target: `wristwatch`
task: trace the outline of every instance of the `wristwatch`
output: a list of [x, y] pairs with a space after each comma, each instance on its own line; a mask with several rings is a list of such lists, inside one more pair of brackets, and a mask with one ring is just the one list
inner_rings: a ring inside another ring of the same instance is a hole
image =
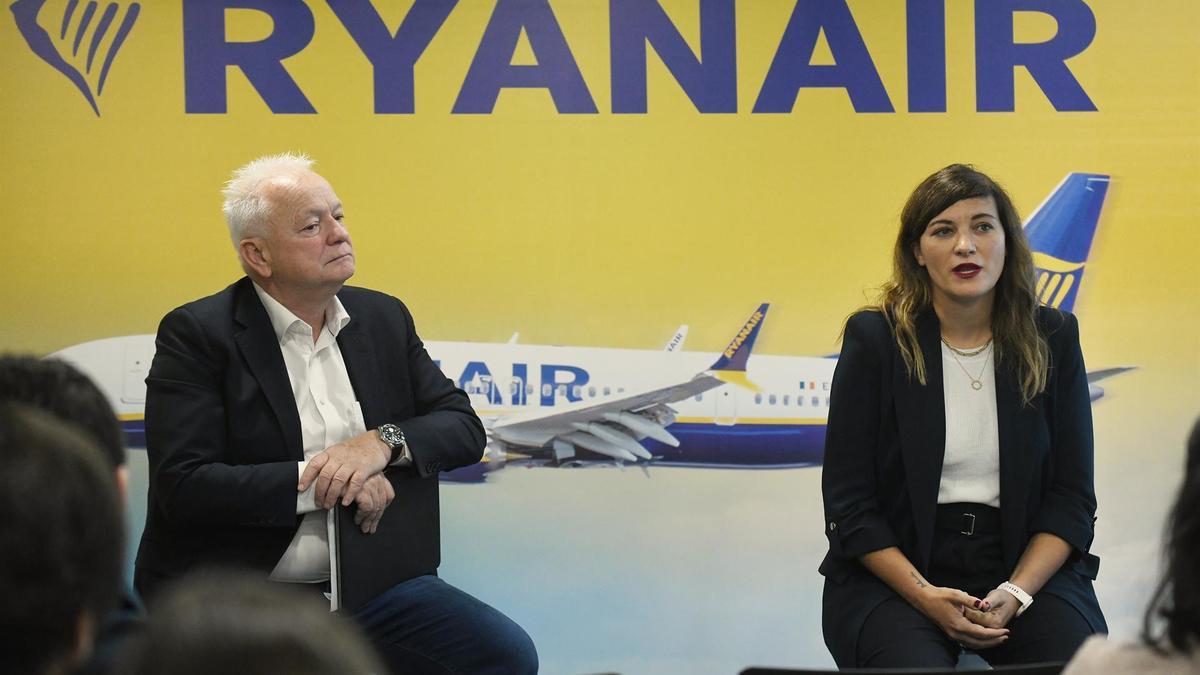
[[398, 426], [388, 423], [378, 426], [378, 432], [381, 440], [391, 448], [391, 456], [388, 463], [390, 465], [394, 464], [401, 458], [407, 456], [408, 452], [408, 448], [405, 436], [402, 430]]
[[998, 586], [998, 590], [1003, 590], [1011, 594], [1022, 605], [1017, 610], [1015, 616], [1019, 618], [1033, 603], [1033, 597], [1010, 581], [1006, 581]]

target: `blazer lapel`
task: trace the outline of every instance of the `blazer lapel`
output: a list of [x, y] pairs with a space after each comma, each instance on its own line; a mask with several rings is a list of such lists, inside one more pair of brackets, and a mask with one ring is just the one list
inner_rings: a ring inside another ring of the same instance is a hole
[[264, 393], [281, 429], [287, 447], [297, 461], [302, 461], [304, 456], [301, 425], [294, 397], [280, 347], [266, 311], [250, 284], [248, 279], [236, 290], [234, 318], [241, 328], [235, 334], [235, 340], [248, 367]]
[[1019, 385], [1006, 363], [995, 367], [998, 439], [999, 443], [1001, 522], [1005, 564], [1008, 569], [1013, 569], [1021, 552], [1018, 547], [1024, 541], [1026, 518], [1026, 503], [1030, 482], [1027, 477], [1033, 475], [1035, 457], [1026, 431], [1038, 423], [1038, 413], [1034, 406], [1022, 406]]
[[921, 571], [927, 570], [932, 548], [938, 495], [945, 447], [945, 416], [941, 351], [940, 346], [940, 324], [931, 308], [918, 316], [916, 326], [918, 339], [925, 362], [927, 384], [923, 385], [914, 378], [910, 378], [902, 358], [896, 358], [893, 374], [893, 389], [895, 393], [901, 451], [919, 546], [919, 559], [914, 562]]
[[365, 332], [361, 312], [354, 312], [347, 305], [347, 312], [351, 312], [351, 320], [339, 333], [337, 339], [352, 387], [363, 414], [365, 428], [370, 430], [390, 420], [384, 419], [387, 413], [383, 406], [385, 400], [380, 391], [381, 382], [372, 344]]

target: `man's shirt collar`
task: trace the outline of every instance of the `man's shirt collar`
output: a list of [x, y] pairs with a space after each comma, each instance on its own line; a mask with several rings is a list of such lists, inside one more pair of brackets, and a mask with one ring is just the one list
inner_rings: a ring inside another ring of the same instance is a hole
[[[271, 296], [255, 282], [252, 281], [253, 288], [265, 308], [278, 341], [282, 344], [289, 331], [311, 336], [311, 327], [287, 308]], [[350, 322], [351, 318], [336, 294], [325, 308], [325, 325], [335, 339], [343, 328]]]

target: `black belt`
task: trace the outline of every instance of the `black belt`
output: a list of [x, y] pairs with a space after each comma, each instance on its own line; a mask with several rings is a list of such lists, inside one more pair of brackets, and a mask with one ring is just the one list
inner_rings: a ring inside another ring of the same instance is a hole
[[948, 504], [939, 504], [937, 508], [936, 525], [939, 530], [951, 531], [960, 534], [970, 536], [986, 534], [999, 534], [1001, 526], [1000, 509], [982, 504], [972, 503], [952, 503]]

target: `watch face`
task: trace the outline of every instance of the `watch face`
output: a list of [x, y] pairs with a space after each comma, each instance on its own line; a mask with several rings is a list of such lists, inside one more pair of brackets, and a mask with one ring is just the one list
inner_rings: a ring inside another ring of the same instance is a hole
[[398, 427], [391, 424], [386, 424], [379, 427], [380, 436], [382, 440], [390, 446], [394, 448], [400, 445], [404, 442], [404, 438]]

